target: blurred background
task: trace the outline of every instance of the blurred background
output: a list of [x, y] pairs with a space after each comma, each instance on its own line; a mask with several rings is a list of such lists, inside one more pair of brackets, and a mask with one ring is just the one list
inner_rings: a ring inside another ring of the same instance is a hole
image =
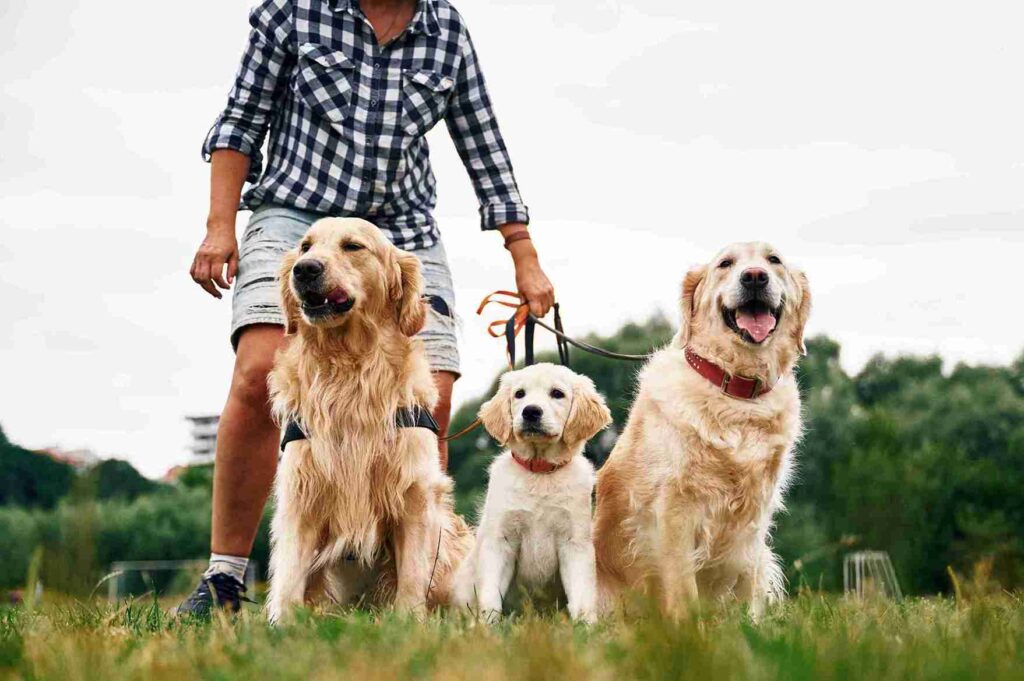
[[[951, 589], [950, 570], [989, 588], [1020, 586], [1024, 571], [1024, 321], [1014, 312], [1024, 234], [1024, 93], [1019, 85], [1021, 5], [1013, 3], [864, 2], [842, 7], [806, 2], [697, 4], [654, 0], [465, 1], [456, 3], [471, 28], [526, 201], [540, 255], [556, 286], [569, 332], [637, 352], [665, 342], [676, 322], [675, 296], [683, 272], [733, 240], [766, 239], [809, 273], [815, 298], [810, 354], [801, 367], [808, 424], [788, 513], [779, 519], [778, 542], [793, 587], [840, 588], [842, 555], [865, 548], [889, 551], [905, 591], [927, 593]], [[0, 589], [22, 586], [33, 568], [53, 587], [88, 594], [115, 560], [195, 559], [208, 551], [210, 437], [230, 376], [229, 302], [211, 300], [188, 278], [188, 266], [204, 232], [209, 171], [198, 155], [203, 136], [223, 105], [247, 36], [249, 0], [155, 6], [86, 0], [49, 4], [7, 0], [0, 7], [0, 298], [4, 308], [0, 356]], [[480, 234], [472, 189], [442, 125], [430, 137], [439, 190], [438, 218], [452, 262], [462, 323], [463, 378], [456, 384], [457, 423], [466, 423], [504, 364], [501, 343], [487, 337], [474, 308], [485, 292], [512, 286], [511, 265], [495, 234]], [[472, 512], [493, 444], [474, 434], [452, 446], [461, 511]], [[630, 399], [635, 366], [575, 356], [574, 367], [592, 375], [613, 403], [620, 428]], [[598, 463], [614, 443], [614, 430], [591, 447]], [[265, 565], [266, 537], [261, 533], [256, 558]]]

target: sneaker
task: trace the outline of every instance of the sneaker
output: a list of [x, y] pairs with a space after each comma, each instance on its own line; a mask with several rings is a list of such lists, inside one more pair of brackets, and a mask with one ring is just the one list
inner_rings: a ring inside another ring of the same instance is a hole
[[240, 611], [242, 601], [253, 603], [254, 601], [244, 596], [246, 586], [231, 575], [217, 572], [207, 577], [203, 577], [195, 589], [174, 611], [175, 616], [191, 615], [203, 617], [208, 616], [214, 607], [224, 608], [233, 613]]

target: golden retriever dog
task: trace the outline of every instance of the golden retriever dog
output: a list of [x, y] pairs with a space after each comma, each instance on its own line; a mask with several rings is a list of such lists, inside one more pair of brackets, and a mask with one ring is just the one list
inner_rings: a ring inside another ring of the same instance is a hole
[[421, 342], [414, 337], [426, 320], [418, 258], [393, 246], [374, 225], [362, 220], [331, 218], [315, 222], [296, 249], [285, 256], [279, 275], [283, 306], [292, 338], [279, 353], [269, 380], [273, 411], [280, 423], [299, 423], [306, 437], [287, 443], [275, 480], [276, 507], [272, 524], [271, 585], [266, 609], [271, 622], [286, 618], [291, 607], [323, 595], [342, 605], [359, 601], [373, 605], [393, 604], [400, 611], [414, 611], [448, 602], [453, 572], [472, 545], [472, 533], [452, 509], [450, 478], [440, 469], [436, 434], [424, 427], [398, 427], [396, 413], [411, 408], [431, 410], [438, 397]]
[[655, 598], [666, 615], [683, 616], [699, 598], [716, 598], [733, 594], [759, 615], [767, 601], [783, 596], [783, 577], [769, 543], [769, 533], [790, 473], [793, 448], [801, 433], [800, 401], [793, 369], [804, 349], [803, 332], [811, 301], [806, 275], [788, 265], [775, 248], [765, 243], [738, 243], [725, 248], [711, 263], [688, 271], [682, 284], [681, 328], [670, 345], [656, 353], [641, 372], [638, 393], [625, 429], [598, 476], [595, 521], [595, 541], [601, 608], [614, 608], [625, 590], [638, 590]]
[[592, 528], [592, 496], [595, 468], [582, 455], [586, 442], [611, 422], [609, 410], [590, 379], [558, 365], [539, 364], [502, 375], [496, 395], [481, 407], [480, 419], [490, 434], [508, 448], [489, 466], [489, 483], [474, 548], [456, 574], [455, 602], [467, 611], [491, 622], [513, 605], [520, 591], [543, 602], [563, 602], [574, 619], [591, 622], [596, 619], [596, 578]]

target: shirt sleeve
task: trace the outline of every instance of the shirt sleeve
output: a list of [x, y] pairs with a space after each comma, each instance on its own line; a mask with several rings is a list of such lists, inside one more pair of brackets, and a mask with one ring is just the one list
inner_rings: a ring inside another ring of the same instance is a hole
[[509, 223], [529, 223], [528, 210], [521, 197], [514, 176], [511, 161], [500, 132], [471, 40], [466, 34], [460, 69], [457, 75], [455, 87], [446, 117], [446, 123], [453, 141], [473, 184], [480, 205], [481, 229], [495, 229]]
[[225, 108], [217, 118], [206, 137], [202, 150], [203, 158], [208, 162], [213, 151], [220, 149], [232, 149], [249, 156], [251, 160], [247, 181], [254, 182], [260, 178], [263, 162], [262, 147], [281, 88], [285, 84], [295, 55], [289, 50], [292, 21], [290, 0], [262, 0], [251, 12], [249, 20], [252, 30]]

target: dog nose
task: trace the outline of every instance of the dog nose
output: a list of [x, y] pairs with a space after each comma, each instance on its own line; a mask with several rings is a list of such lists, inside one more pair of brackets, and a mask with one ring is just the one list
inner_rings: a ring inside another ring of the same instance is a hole
[[310, 259], [300, 261], [293, 266], [293, 275], [296, 280], [302, 282], [310, 282], [314, 280], [323, 273], [324, 267], [320, 261]]
[[764, 269], [758, 268], [750, 268], [743, 271], [740, 277], [740, 282], [744, 287], [758, 289], [766, 287], [769, 280], [769, 275]]
[[522, 415], [524, 421], [535, 423], [540, 421], [544, 411], [539, 407], [535, 405], [530, 405], [523, 408]]

